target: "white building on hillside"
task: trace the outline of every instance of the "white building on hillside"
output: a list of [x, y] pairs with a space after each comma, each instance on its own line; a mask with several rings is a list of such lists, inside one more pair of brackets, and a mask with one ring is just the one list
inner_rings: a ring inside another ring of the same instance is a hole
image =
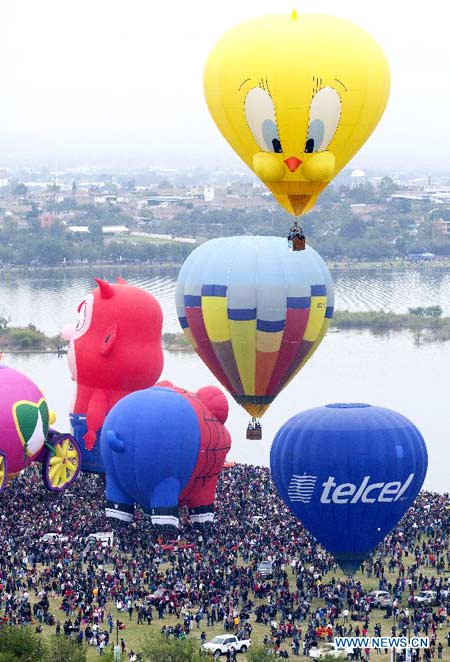
[[365, 173], [363, 170], [359, 169], [355, 169], [351, 174], [351, 188], [353, 189], [360, 188], [364, 187], [365, 183]]

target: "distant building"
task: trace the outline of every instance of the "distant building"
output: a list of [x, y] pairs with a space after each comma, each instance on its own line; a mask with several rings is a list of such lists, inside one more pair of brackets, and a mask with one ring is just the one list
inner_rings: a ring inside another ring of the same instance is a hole
[[147, 198], [147, 205], [151, 206], [164, 205], [166, 206], [171, 203], [177, 203], [188, 200], [192, 199], [192, 195], [161, 195], [157, 196], [151, 196]]
[[[103, 234], [108, 235], [115, 235], [119, 236], [122, 235], [126, 235], [130, 233], [129, 227], [118, 225], [109, 225], [107, 226], [103, 226], [102, 229]], [[86, 234], [90, 233], [89, 226], [68, 226], [69, 231], [75, 234]]]
[[47, 228], [52, 227], [56, 220], [57, 220], [57, 216], [54, 214], [46, 212], [39, 215], [39, 222], [41, 227], [43, 228]]
[[7, 171], [6, 169], [0, 169], [0, 188], [4, 188], [4, 187], [8, 186], [9, 182]]
[[448, 203], [450, 200], [450, 186], [446, 185], [441, 185], [439, 186], [428, 186], [424, 188], [424, 192], [429, 198], [431, 200], [438, 203]]
[[131, 233], [133, 237], [134, 236], [138, 236], [158, 240], [183, 243], [188, 243], [193, 244], [197, 243], [197, 239], [190, 237], [184, 237], [176, 236], [165, 234], [151, 233], [135, 231]]
[[194, 185], [189, 190], [189, 197], [200, 199], [207, 202], [212, 202], [215, 198], [215, 191], [214, 187], [209, 186], [205, 185]]
[[87, 226], [68, 226], [68, 231], [69, 231], [75, 234], [88, 234], [89, 232], [89, 227]]
[[213, 187], [210, 187], [207, 186], [203, 187], [203, 200], [207, 202], [211, 202], [214, 200], [215, 196], [215, 191]]
[[352, 171], [351, 176], [351, 188], [354, 189], [359, 188], [363, 188], [365, 185], [365, 172], [360, 169], [356, 169]]
[[443, 235], [450, 236], [450, 220], [445, 220], [444, 218], [440, 218], [437, 222], [437, 224]]
[[425, 253], [412, 254], [408, 254], [407, 258], [411, 261], [432, 261], [436, 258], [435, 254], [427, 252], [423, 252]]
[[96, 195], [94, 198], [95, 203], [99, 204], [103, 204], [107, 203], [111, 204], [116, 205], [118, 200], [117, 199], [118, 196], [115, 194], [104, 194], [102, 195]]
[[103, 226], [102, 229], [103, 234], [108, 235], [125, 235], [130, 233], [130, 229], [128, 227], [121, 225], [110, 225], [106, 226]]
[[417, 191], [405, 191], [401, 193], [394, 193], [391, 195], [391, 199], [407, 200], [414, 201], [425, 201], [429, 200], [430, 196], [421, 192]]

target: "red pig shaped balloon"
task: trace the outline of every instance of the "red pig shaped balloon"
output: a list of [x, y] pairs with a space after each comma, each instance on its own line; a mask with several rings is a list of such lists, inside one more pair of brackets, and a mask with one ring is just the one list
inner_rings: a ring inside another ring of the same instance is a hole
[[82, 450], [82, 470], [97, 473], [104, 473], [99, 446], [96, 442], [106, 415], [115, 403], [127, 394], [154, 385], [160, 376], [163, 368], [163, 357], [161, 337], [163, 316], [159, 303], [151, 294], [142, 289], [128, 284], [122, 278], [113, 284], [96, 278], [97, 286], [78, 307], [78, 318], [76, 324], [65, 327], [62, 332], [64, 338], [69, 341], [68, 361], [72, 379], [76, 382], [76, 395], [71, 417], [72, 426], [75, 438], [85, 446]]

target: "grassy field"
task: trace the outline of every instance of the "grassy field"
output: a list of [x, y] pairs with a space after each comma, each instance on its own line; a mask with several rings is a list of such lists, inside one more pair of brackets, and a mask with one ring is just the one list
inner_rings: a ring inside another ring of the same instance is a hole
[[[118, 618], [126, 624], [126, 629], [119, 632], [119, 640], [122, 636], [126, 643], [126, 655], [121, 657], [123, 661], [128, 662], [128, 652], [133, 648], [135, 652], [139, 652], [142, 639], [147, 632], [159, 633], [163, 625], [174, 625], [178, 620], [173, 616], [165, 616], [164, 620], [159, 620], [155, 609], [152, 625], [138, 625], [136, 610], [133, 614], [131, 622], [127, 612], [118, 613], [114, 604], [110, 602], [107, 606], [113, 615], [114, 621]], [[373, 635], [373, 625], [377, 622], [381, 623], [383, 635], [389, 636], [391, 633], [392, 619], [385, 619], [383, 610], [376, 609], [371, 612], [370, 620], [369, 635]], [[205, 619], [197, 630], [195, 623], [190, 637], [198, 640], [200, 645], [200, 634], [203, 629], [206, 633], [208, 642], [213, 636], [224, 633], [223, 624], [217, 624], [213, 627], [207, 627]], [[270, 633], [269, 628], [256, 622], [253, 614], [250, 621], [253, 627], [252, 638], [253, 645], [262, 644], [264, 636]], [[437, 642], [441, 641], [444, 647], [443, 652], [443, 662], [450, 662], [450, 648], [447, 644], [447, 634], [449, 630], [449, 625], [437, 630]], [[367, 590], [378, 590], [378, 581], [376, 577], [366, 578], [360, 571], [356, 576]], [[62, 599], [50, 599], [51, 611], [60, 622], [64, 623], [64, 614], [59, 608]], [[99, 657], [95, 647], [88, 647], [88, 660], [93, 660]], [[288, 572], [291, 591], [295, 591], [295, 577], [289, 568]], [[389, 573], [386, 568], [385, 577], [394, 584], [398, 574]], [[433, 576], [433, 568], [423, 568], [422, 573], [426, 576]], [[55, 629], [44, 625], [44, 635], [54, 633]], [[287, 639], [283, 647], [291, 654], [291, 640]], [[313, 599], [313, 609], [323, 605], [323, 601]], [[115, 641], [115, 630], [113, 630], [110, 641], [111, 646]], [[404, 559], [405, 566], [410, 565], [411, 557]], [[402, 605], [406, 606], [407, 595], [404, 594]], [[240, 655], [237, 659], [244, 662], [246, 656]], [[324, 577], [324, 583], [331, 578], [331, 574]], [[370, 654], [374, 658], [378, 654], [374, 651]], [[107, 629], [106, 619], [102, 629]], [[255, 604], [259, 604], [263, 601], [257, 600]], [[161, 564], [161, 570], [166, 568]], [[305, 632], [304, 624], [301, 629]], [[437, 647], [435, 656], [437, 659]]]

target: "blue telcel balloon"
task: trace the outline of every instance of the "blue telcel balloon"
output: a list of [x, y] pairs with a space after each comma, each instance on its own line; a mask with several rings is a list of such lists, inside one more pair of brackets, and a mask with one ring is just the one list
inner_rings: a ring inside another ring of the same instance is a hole
[[385, 408], [358, 403], [354, 404], [331, 404], [302, 412], [285, 423], [276, 435], [271, 450], [270, 461], [273, 480], [281, 497], [293, 513], [327, 550], [333, 554], [344, 572], [353, 574], [362, 562], [397, 523], [412, 504], [423, 483], [427, 468], [427, 453], [425, 443], [418, 429], [404, 416]]

